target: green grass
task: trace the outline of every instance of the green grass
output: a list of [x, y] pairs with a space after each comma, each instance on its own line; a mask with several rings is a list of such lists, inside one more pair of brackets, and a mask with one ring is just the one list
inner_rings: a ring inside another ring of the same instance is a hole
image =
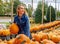
[[4, 24], [9, 25], [11, 24], [8, 22], [0, 22], [0, 24]]

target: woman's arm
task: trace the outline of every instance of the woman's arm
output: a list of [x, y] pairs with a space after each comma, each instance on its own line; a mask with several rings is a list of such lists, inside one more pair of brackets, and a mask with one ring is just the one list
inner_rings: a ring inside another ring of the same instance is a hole
[[16, 23], [16, 19], [15, 21], [16, 18], [14, 16], [14, 23]]
[[26, 21], [25, 32], [25, 33], [29, 38], [30, 36], [30, 23], [28, 18], [27, 16]]
[[19, 17], [15, 16], [14, 19], [14, 21], [12, 22], [16, 23], [17, 22], [17, 18]]

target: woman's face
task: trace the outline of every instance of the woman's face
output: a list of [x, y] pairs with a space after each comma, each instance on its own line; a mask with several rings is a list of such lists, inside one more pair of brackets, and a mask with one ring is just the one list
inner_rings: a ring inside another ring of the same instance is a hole
[[19, 14], [19, 15], [23, 15], [25, 11], [24, 6], [20, 6], [18, 10]]

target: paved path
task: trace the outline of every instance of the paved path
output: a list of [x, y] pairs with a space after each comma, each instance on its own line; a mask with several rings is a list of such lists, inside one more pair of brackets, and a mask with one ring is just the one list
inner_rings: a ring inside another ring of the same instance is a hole
[[[0, 17], [0, 22], [11, 22], [11, 17]], [[59, 18], [56, 19], [60, 20], [60, 16]], [[13, 16], [13, 18], [14, 18], [14, 17]]]
[[11, 17], [0, 17], [0, 22], [11, 22]]
[[10, 22], [12, 20], [10, 19], [0, 19], [0, 22]]

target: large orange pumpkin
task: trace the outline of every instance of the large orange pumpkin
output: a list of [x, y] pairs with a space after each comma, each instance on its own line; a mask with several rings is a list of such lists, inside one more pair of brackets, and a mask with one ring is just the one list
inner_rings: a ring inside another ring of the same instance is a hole
[[19, 35], [18, 35], [14, 41], [14, 43], [12, 44], [21, 44], [24, 43], [22, 44], [29, 43], [30, 43], [30, 41], [29, 37], [25, 36], [27, 35], [21, 34]]
[[11, 34], [17, 34], [19, 32], [19, 28], [18, 28], [17, 24], [13, 23], [10, 25], [10, 30]]

